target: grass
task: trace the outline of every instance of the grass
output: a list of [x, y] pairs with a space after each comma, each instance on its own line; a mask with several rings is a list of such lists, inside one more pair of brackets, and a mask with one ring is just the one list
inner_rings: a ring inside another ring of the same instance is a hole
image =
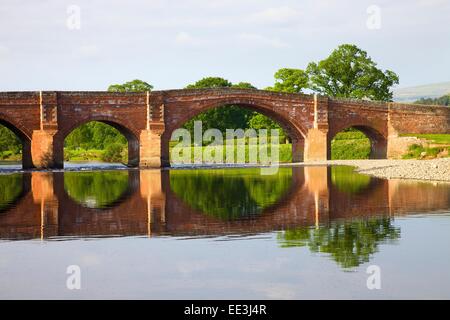
[[417, 144], [414, 144], [410, 146], [407, 153], [402, 157], [405, 159], [430, 159], [438, 157], [449, 157], [450, 153], [450, 134], [403, 134], [400, 136], [407, 136], [416, 137], [425, 140], [429, 143], [436, 145], [432, 147], [428, 147]]
[[403, 134], [400, 136], [409, 136], [416, 137], [420, 139], [424, 139], [430, 142], [437, 144], [450, 144], [450, 134]]
[[72, 149], [64, 148], [64, 160], [67, 161], [102, 161], [102, 156], [105, 150], [91, 149], [86, 150], [82, 148]]
[[[186, 162], [193, 162], [196, 160], [201, 160], [196, 157], [196, 154], [201, 152], [204, 158], [207, 151], [211, 151], [213, 157], [217, 155], [217, 152], [222, 152], [222, 158], [221, 162], [225, 162], [227, 149], [226, 145], [221, 145], [219, 146], [191, 146], [183, 147], [178, 150], [180, 155], [181, 156], [185, 156]], [[291, 150], [292, 148], [291, 144], [279, 144], [279, 162], [284, 163], [288, 163], [292, 161], [292, 154]], [[244, 154], [246, 163], [250, 162], [250, 151], [254, 151], [257, 155], [258, 153], [257, 146], [250, 146], [245, 144], [245, 150]], [[234, 158], [237, 162], [238, 156], [238, 152], [239, 150], [236, 146], [233, 148]], [[271, 150], [269, 146], [268, 151], [268, 156], [270, 160], [271, 154]], [[173, 145], [170, 149], [170, 154], [172, 160], [172, 155]], [[261, 163], [261, 159], [258, 158], [257, 161]], [[190, 154], [190, 159], [188, 160], [189, 152]]]
[[371, 145], [370, 141], [362, 132], [358, 131], [348, 131], [344, 132], [339, 132], [331, 142], [331, 160], [356, 159], [368, 159], [370, 155], [371, 149]]
[[4, 152], [0, 152], [0, 160], [7, 161], [20, 161], [21, 159], [22, 158], [20, 153], [18, 154], [14, 153], [11, 151], [2, 151]]
[[450, 147], [424, 147], [420, 145], [416, 144], [414, 144], [409, 147], [408, 152], [401, 158], [406, 159], [430, 159], [438, 157], [441, 154], [445, 154], [445, 152], [447, 157], [448, 157], [450, 153]]

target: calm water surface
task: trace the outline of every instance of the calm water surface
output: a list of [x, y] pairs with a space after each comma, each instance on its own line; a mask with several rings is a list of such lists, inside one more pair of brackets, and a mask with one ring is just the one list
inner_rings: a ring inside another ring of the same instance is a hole
[[[450, 298], [450, 184], [378, 179], [354, 173], [349, 167], [283, 167], [274, 175], [261, 175], [259, 168], [183, 170], [121, 170], [11, 173], [0, 174], [0, 298], [94, 298], [219, 299], [388, 298]], [[81, 269], [81, 290], [69, 290], [66, 286], [68, 265], [78, 265]], [[366, 283], [369, 276], [366, 272], [369, 265], [378, 265], [381, 271], [381, 290], [368, 290]]]

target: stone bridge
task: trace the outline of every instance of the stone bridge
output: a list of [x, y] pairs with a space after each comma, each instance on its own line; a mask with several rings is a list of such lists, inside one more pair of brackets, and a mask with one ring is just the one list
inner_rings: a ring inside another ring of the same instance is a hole
[[330, 159], [330, 147], [332, 138], [343, 129], [354, 127], [364, 132], [371, 141], [372, 149], [371, 158], [393, 158], [399, 155], [398, 145], [402, 143], [401, 133], [450, 133], [450, 108], [439, 106], [431, 106], [338, 99], [323, 96], [279, 93], [260, 90], [222, 89], [191, 89], [145, 92], [141, 93], [81, 92], [57, 92], [53, 91], [31, 92], [0, 92], [0, 123], [12, 130], [22, 140], [23, 152], [23, 168], [38, 167], [59, 168], [63, 167], [63, 151], [64, 139], [73, 129], [89, 121], [100, 121], [111, 125], [119, 130], [128, 139], [129, 157], [129, 166], [158, 167], [169, 165], [169, 142], [172, 132], [194, 116], [211, 108], [230, 105], [236, 105], [251, 109], [270, 117], [281, 125], [292, 141], [293, 162]]

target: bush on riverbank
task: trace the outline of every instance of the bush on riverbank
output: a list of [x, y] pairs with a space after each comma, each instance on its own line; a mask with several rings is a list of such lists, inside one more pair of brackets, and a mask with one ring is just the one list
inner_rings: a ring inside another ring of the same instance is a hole
[[414, 144], [409, 147], [408, 152], [401, 158], [406, 159], [431, 159], [441, 157], [449, 157], [450, 153], [450, 134], [404, 134], [401, 136], [409, 136], [416, 137], [426, 142], [425, 145]]
[[360, 131], [346, 131], [338, 133], [332, 141], [331, 144], [331, 159], [334, 160], [367, 159], [369, 159], [371, 151], [371, 144], [369, 139]]

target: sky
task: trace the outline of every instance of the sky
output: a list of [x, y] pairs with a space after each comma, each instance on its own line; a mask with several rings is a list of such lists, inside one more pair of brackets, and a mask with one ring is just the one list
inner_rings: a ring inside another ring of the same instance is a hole
[[47, 90], [106, 90], [110, 84], [121, 83], [134, 79], [141, 79], [153, 85], [155, 89], [181, 88], [206, 76], [221, 76], [233, 82], [248, 81], [260, 89], [274, 84], [274, 72], [281, 68], [305, 68], [309, 62], [324, 59], [339, 45], [345, 43], [355, 44], [368, 53], [380, 68], [393, 70], [400, 76], [400, 87], [450, 81], [450, 0], [398, 0], [394, 1], [376, 0], [299, 0], [295, 1], [255, 0], [156, 0], [62, 1], [0, 0], [0, 91]]

